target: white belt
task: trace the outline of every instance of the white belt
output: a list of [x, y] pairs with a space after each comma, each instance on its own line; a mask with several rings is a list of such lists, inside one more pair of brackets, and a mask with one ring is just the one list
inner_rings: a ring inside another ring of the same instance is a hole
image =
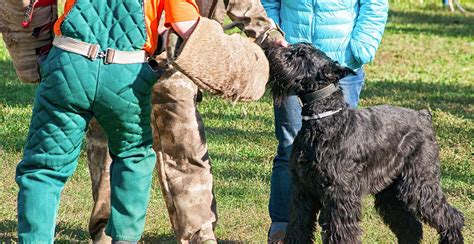
[[148, 56], [144, 50], [137, 51], [122, 51], [108, 48], [106, 51], [100, 51], [100, 46], [97, 44], [92, 44], [80, 41], [73, 38], [68, 37], [64, 36], [56, 36], [53, 41], [54, 46], [64, 50], [84, 56], [92, 60], [99, 59], [104, 59], [104, 64], [126, 64], [143, 63], [148, 62]]

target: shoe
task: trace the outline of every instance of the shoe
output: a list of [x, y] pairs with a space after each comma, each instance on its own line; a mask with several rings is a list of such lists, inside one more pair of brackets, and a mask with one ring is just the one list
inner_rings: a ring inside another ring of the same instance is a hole
[[267, 243], [270, 244], [284, 244], [285, 232], [286, 231], [280, 230], [271, 234], [268, 238]]
[[93, 244], [110, 244], [112, 243], [112, 239], [111, 237], [106, 235], [104, 229], [105, 231], [105, 225], [94, 238], [92, 241]]

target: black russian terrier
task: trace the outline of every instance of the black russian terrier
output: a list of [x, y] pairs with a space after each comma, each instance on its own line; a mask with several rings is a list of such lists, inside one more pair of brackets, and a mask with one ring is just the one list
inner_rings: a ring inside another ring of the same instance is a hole
[[321, 51], [306, 43], [302, 43], [289, 46], [267, 50], [267, 56], [270, 62], [271, 75], [269, 85], [277, 103], [290, 95], [297, 95], [302, 103], [302, 127], [295, 139], [290, 160], [290, 166], [293, 179], [293, 191], [291, 215], [284, 243], [313, 243], [318, 211], [319, 215], [318, 222], [322, 229], [322, 243], [360, 243], [361, 202], [364, 195], [372, 193], [375, 197], [375, 207], [385, 223], [395, 234], [399, 243], [420, 243], [422, 239], [422, 221], [436, 229], [440, 236], [439, 243], [463, 243], [462, 228], [465, 222], [461, 212], [449, 205], [440, 187], [440, 171], [439, 150], [431, 123], [431, 114], [426, 110], [417, 111], [410, 109], [385, 105], [359, 110], [349, 108], [337, 83], [340, 79], [354, 72], [332, 60]]

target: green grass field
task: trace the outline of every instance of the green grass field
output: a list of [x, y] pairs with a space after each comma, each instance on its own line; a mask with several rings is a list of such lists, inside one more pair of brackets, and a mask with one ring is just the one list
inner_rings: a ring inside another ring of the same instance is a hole
[[[392, 1], [389, 22], [375, 62], [366, 67], [367, 75], [366, 85], [362, 93], [361, 107], [387, 103], [417, 109], [428, 108], [432, 111], [438, 141], [441, 147], [442, 175], [442, 186], [452, 204], [464, 213], [466, 221], [464, 232], [466, 243], [474, 243], [474, 121], [474, 16], [465, 16], [442, 9], [438, 1], [421, 5], [416, 1]], [[204, 118], [213, 166], [219, 217], [217, 235], [221, 241], [238, 241], [264, 243], [266, 239], [266, 232], [270, 222], [267, 211], [272, 161], [276, 147], [273, 131], [273, 116], [271, 99], [267, 95], [260, 102], [232, 104], [207, 94], [199, 108]], [[0, 50], [0, 242], [16, 241], [16, 196], [18, 188], [14, 180], [15, 167], [21, 156], [30, 118], [35, 86], [20, 83], [16, 77], [9, 57], [1, 42]], [[62, 242], [88, 242], [87, 224], [92, 205], [89, 174], [83, 152], [76, 173], [65, 186], [57, 222], [56, 239]], [[151, 201], [149, 207], [144, 240], [151, 242], [173, 242], [174, 238], [157, 182], [155, 182]], [[364, 200], [363, 223], [363, 243], [396, 243], [394, 236], [383, 224], [373, 207], [373, 199], [369, 196]], [[424, 243], [437, 243], [437, 232], [425, 225]], [[462, 1], [467, 10], [474, 12], [474, 0]]]

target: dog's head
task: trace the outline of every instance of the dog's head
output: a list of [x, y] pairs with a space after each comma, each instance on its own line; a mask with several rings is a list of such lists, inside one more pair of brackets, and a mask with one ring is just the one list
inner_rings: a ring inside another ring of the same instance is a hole
[[297, 95], [301, 96], [323, 88], [332, 83], [336, 85], [340, 79], [350, 74], [356, 74], [351, 69], [342, 66], [328, 57], [325, 53], [308, 43], [299, 43], [285, 47], [277, 47], [266, 50], [266, 54], [270, 64], [270, 76], [269, 85], [274, 97], [278, 103], [290, 95]]

